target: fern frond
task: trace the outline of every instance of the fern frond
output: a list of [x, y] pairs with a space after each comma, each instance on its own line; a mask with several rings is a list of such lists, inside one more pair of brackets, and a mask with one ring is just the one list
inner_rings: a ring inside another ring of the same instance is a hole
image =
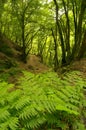
[[[50, 129], [58, 129], [59, 127], [62, 129], [68, 129], [68, 125], [72, 123], [77, 122], [81, 114], [82, 107], [86, 105], [85, 100], [83, 93], [83, 84], [86, 84], [86, 81], [81, 78], [79, 78], [79, 83], [78, 80], [77, 73], [72, 73], [66, 74], [64, 80], [60, 79], [56, 73], [52, 72], [50, 72], [42, 74], [37, 74], [37, 75], [30, 73], [24, 71], [24, 76], [20, 79], [19, 83], [19, 87], [17, 87], [21, 89], [15, 89], [17, 90], [11, 92], [8, 90], [14, 86], [5, 82], [0, 82], [0, 130], [33, 130], [33, 129], [37, 130], [41, 129], [43, 130], [46, 128], [47, 130]], [[75, 83], [71, 83], [71, 78], [72, 80]], [[80, 84], [79, 86], [80, 82], [81, 80], [81, 86]], [[73, 74], [74, 76], [71, 75]]]
[[0, 122], [5, 120], [9, 118], [10, 116], [10, 114], [8, 110], [8, 107], [3, 107], [5, 108], [0, 108]]

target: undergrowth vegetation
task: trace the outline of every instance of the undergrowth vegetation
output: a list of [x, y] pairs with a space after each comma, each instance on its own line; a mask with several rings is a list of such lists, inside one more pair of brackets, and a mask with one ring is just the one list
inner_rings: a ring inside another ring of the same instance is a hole
[[0, 52], [5, 53], [3, 54], [7, 54], [6, 55], [11, 57], [13, 54], [13, 53], [11, 49], [12, 48], [8, 48], [10, 47], [5, 43], [0, 41]]
[[[16, 67], [14, 68], [15, 67], [11, 67], [11, 68], [6, 70], [4, 67], [3, 68], [0, 72], [0, 80], [3, 81], [7, 81], [5, 82], [9, 81], [10, 78], [17, 79], [17, 75], [18, 77], [20, 73], [21, 75], [22, 73], [21, 69], [20, 69]], [[1, 66], [0, 65], [0, 67], [1, 67]]]
[[20, 79], [17, 86], [15, 86], [12, 84], [8, 84], [8, 83], [1, 80], [0, 83], [0, 130], [85, 130], [83, 120], [84, 109], [86, 105], [84, 96], [83, 91], [83, 86], [85, 86], [86, 85], [86, 81], [81, 77], [79, 72], [73, 72], [66, 74], [65, 74], [64, 78], [60, 78], [57, 74], [53, 72], [49, 72], [41, 74], [33, 74], [29, 72], [23, 72], [24, 76], [20, 78]]

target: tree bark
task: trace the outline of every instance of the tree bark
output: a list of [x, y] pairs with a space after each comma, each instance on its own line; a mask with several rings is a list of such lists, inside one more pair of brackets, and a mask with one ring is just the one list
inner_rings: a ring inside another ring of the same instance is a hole
[[[57, 35], [55, 38], [55, 35], [52, 28], [51, 27], [52, 34], [54, 41], [54, 48], [55, 52], [54, 59], [54, 69], [56, 72], [58, 67], [59, 61], [58, 63], [58, 58], [57, 45], [57, 37], [56, 39]], [[57, 34], [57, 33], [56, 32], [56, 34]]]
[[75, 43], [72, 50], [72, 56], [71, 54], [72, 59], [74, 59], [78, 56], [79, 50], [81, 46], [80, 47], [81, 43], [83, 34], [82, 31], [82, 25], [85, 11], [86, 7], [86, 1], [84, 0], [82, 0], [81, 7], [79, 15], [79, 19], [76, 32], [76, 36]]
[[64, 0], [62, 0], [63, 6], [65, 11], [66, 21], [66, 33], [65, 31], [66, 35], [66, 39], [65, 43], [66, 41], [65, 45], [66, 43], [66, 48], [67, 56], [66, 60], [69, 64], [70, 60], [70, 54], [71, 56], [70, 47], [70, 22], [68, 14], [68, 12], [69, 0], [67, 0], [67, 7], [66, 4]]
[[79, 59], [83, 58], [85, 53], [86, 53], [86, 29], [84, 35], [82, 42], [78, 56], [78, 60]]
[[64, 43], [64, 40], [62, 32], [61, 26], [59, 22], [58, 15], [58, 4], [56, 0], [53, 0], [55, 4], [56, 8], [56, 18], [57, 16], [56, 22], [58, 27], [59, 35], [61, 43], [62, 55], [62, 65], [66, 64], [66, 55]]

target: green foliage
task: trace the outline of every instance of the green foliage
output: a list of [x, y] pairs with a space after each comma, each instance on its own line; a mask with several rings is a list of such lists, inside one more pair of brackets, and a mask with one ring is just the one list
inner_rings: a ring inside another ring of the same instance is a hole
[[[24, 76], [20, 79], [19, 84], [20, 85], [15, 88], [12, 84], [9, 84], [5, 82], [0, 82], [0, 130], [41, 130], [50, 130], [62, 128], [60, 129], [65, 130], [69, 130], [71, 125], [73, 130], [81, 130], [82, 126], [84, 130], [83, 124], [81, 124], [81, 120], [80, 118], [82, 113], [82, 109], [84, 104], [83, 87], [86, 83], [82, 78], [78, 78], [79, 73], [75, 72], [68, 74], [66, 74], [65, 79], [63, 79], [59, 78], [57, 74], [53, 72], [49, 72], [42, 74], [37, 74], [37, 75], [27, 72], [23, 72]], [[72, 82], [70, 82], [72, 77]]]
[[10, 76], [10, 74], [5, 72], [4, 72], [0, 74], [0, 80], [3, 81], [8, 81], [8, 79]]
[[8, 56], [12, 56], [13, 54], [12, 50], [11, 49], [7, 44], [2, 42], [2, 44], [0, 41], [0, 52], [1, 52], [7, 55]]
[[[43, 62], [53, 67], [56, 64], [55, 59], [57, 60], [58, 58], [58, 63], [56, 66], [57, 69], [61, 64], [65, 65], [65, 61], [68, 65], [72, 60], [77, 58], [77, 56], [80, 58], [84, 56], [80, 55], [82, 56], [80, 57], [79, 53], [83, 51], [83, 55], [86, 53], [84, 49], [85, 44], [82, 44], [83, 38], [84, 32], [86, 27], [85, 21], [86, 17], [85, 10], [85, 2], [80, 0], [70, 0], [72, 1], [63, 0], [59, 1], [55, 0], [35, 0], [33, 1], [29, 0], [25, 0], [21, 2], [20, 0], [4, 0], [4, 2], [1, 0], [0, 5], [0, 31], [4, 34], [15, 43], [16, 43], [21, 47], [23, 47], [23, 52], [22, 53], [24, 61], [27, 60], [26, 57], [29, 53], [38, 54], [40, 54], [42, 62]], [[7, 47], [3, 46], [0, 49], [0, 50], [10, 56], [12, 56], [12, 52]], [[56, 10], [55, 8], [58, 6]]]
[[[21, 70], [16, 67], [17, 68], [11, 67], [10, 69], [6, 70], [5, 69], [7, 68], [2, 67], [4, 68], [0, 68], [0, 73], [1, 71], [0, 76], [1, 81], [8, 81], [10, 77], [12, 78], [16, 78], [17, 80], [17, 75], [21, 74], [22, 73]], [[1, 67], [1, 66], [0, 65], [0, 67]]]
[[15, 60], [10, 59], [7, 57], [3, 58], [0, 62], [0, 71], [3, 71], [5, 69], [9, 69], [13, 67], [17, 67], [17, 62], [16, 64]]

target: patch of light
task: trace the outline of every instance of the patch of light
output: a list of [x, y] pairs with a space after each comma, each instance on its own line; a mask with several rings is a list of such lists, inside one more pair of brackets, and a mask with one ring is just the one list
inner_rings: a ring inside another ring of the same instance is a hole
[[53, 0], [47, 0], [48, 4], [49, 3]]

